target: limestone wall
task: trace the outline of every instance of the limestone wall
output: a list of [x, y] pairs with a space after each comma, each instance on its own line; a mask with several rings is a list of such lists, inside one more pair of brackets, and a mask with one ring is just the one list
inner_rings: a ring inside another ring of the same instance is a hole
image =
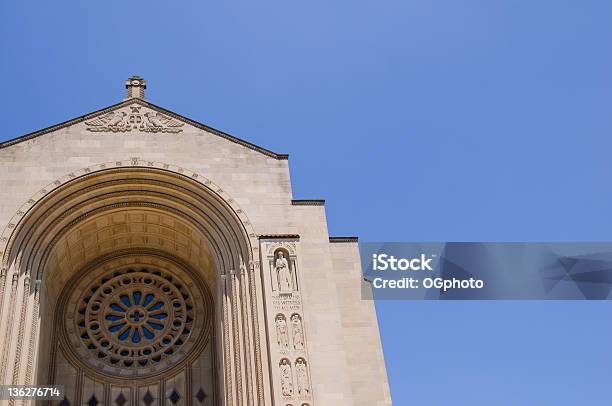
[[[247, 215], [257, 235], [297, 235], [298, 252], [304, 329], [308, 353], [308, 367], [312, 384], [311, 405], [387, 405], [391, 403], [373, 303], [360, 299], [361, 277], [357, 245], [353, 243], [330, 243], [324, 207], [319, 205], [293, 205], [288, 161], [255, 150], [188, 123], [180, 123], [179, 132], [170, 133], [138, 131], [92, 131], [86, 120], [22, 142], [0, 148], [0, 228], [4, 229], [17, 210], [35, 194], [56, 180], [83, 168], [99, 171], [102, 166], [137, 158], [136, 165], [147, 165], [148, 161], [185, 169], [210, 179], [232, 197]], [[127, 111], [132, 107], [139, 107], [140, 114], [156, 112], [142, 104], [124, 104], [119, 107]], [[266, 314], [260, 322], [272, 326], [274, 315]], [[277, 360], [270, 358], [270, 368], [278, 368]], [[288, 398], [286, 404], [303, 405]], [[270, 343], [276, 343], [276, 338], [270, 336]], [[278, 390], [279, 381], [271, 384]]]

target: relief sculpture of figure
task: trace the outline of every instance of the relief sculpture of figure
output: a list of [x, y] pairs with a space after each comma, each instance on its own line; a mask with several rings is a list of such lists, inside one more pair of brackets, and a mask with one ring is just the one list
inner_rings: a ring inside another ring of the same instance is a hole
[[295, 364], [297, 381], [298, 395], [308, 395], [310, 392], [309, 382], [307, 368], [305, 360], [302, 358], [298, 358]]
[[277, 274], [278, 286], [280, 293], [292, 293], [292, 282], [291, 273], [287, 259], [284, 256], [283, 252], [279, 252], [277, 258], [275, 262], [275, 269]]
[[285, 317], [281, 314], [276, 315], [276, 324], [277, 342], [281, 350], [287, 350], [289, 346], [288, 333], [287, 323]]
[[291, 317], [292, 330], [293, 342], [293, 346], [295, 350], [302, 351], [304, 350], [304, 337], [301, 319], [298, 314], [293, 314]]
[[281, 388], [283, 396], [293, 396], [293, 383], [291, 369], [291, 365], [288, 359], [284, 358], [279, 365], [280, 371], [281, 384]]

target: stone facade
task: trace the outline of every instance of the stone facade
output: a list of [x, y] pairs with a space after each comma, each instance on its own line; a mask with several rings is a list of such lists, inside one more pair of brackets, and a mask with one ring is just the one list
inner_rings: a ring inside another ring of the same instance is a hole
[[119, 103], [71, 121], [0, 144], [0, 223], [4, 228], [0, 237], [0, 249], [3, 260], [0, 275], [0, 367], [4, 384], [56, 383], [66, 385], [66, 404], [171, 405], [274, 405], [278, 406], [391, 405], [373, 302], [360, 300], [362, 281], [356, 239], [329, 239], [323, 201], [293, 201], [287, 155], [271, 152], [147, 102], [144, 98], [145, 81], [134, 76], [126, 82], [128, 97]]

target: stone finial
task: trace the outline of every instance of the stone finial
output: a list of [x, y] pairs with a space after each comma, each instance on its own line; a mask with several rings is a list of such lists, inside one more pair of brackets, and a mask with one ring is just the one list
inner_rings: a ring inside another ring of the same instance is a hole
[[140, 76], [134, 75], [125, 82], [125, 86], [127, 90], [127, 95], [126, 99], [133, 98], [137, 98], [144, 99], [144, 91], [146, 88], [146, 81], [142, 78]]

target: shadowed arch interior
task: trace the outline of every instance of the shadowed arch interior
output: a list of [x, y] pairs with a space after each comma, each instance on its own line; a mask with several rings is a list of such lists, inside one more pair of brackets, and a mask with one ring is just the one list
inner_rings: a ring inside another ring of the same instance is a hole
[[[45, 382], [53, 378], [53, 345], [57, 337], [53, 324], [57, 320], [58, 300], [67, 284], [77, 275], [95, 264], [131, 255], [146, 258], [158, 257], [169, 263], [180, 264], [200, 278], [212, 295], [217, 323], [225, 316], [223, 282], [227, 275], [245, 268], [251, 259], [252, 251], [246, 230], [235, 211], [213, 191], [184, 175], [159, 169], [123, 167], [103, 170], [78, 177], [56, 189], [37, 203], [27, 212], [11, 237], [6, 252], [9, 266], [18, 271], [17, 275], [26, 275], [40, 285], [40, 307], [33, 312], [38, 312], [41, 324], [38, 352], [37, 382]], [[216, 328], [213, 334], [225, 338], [217, 343], [224, 348], [215, 349], [225, 365], [229, 364], [229, 326], [223, 325], [224, 332]], [[219, 377], [219, 391], [223, 382], [231, 379], [229, 370], [225, 367], [224, 376]], [[238, 346], [237, 338], [231, 344]]]

